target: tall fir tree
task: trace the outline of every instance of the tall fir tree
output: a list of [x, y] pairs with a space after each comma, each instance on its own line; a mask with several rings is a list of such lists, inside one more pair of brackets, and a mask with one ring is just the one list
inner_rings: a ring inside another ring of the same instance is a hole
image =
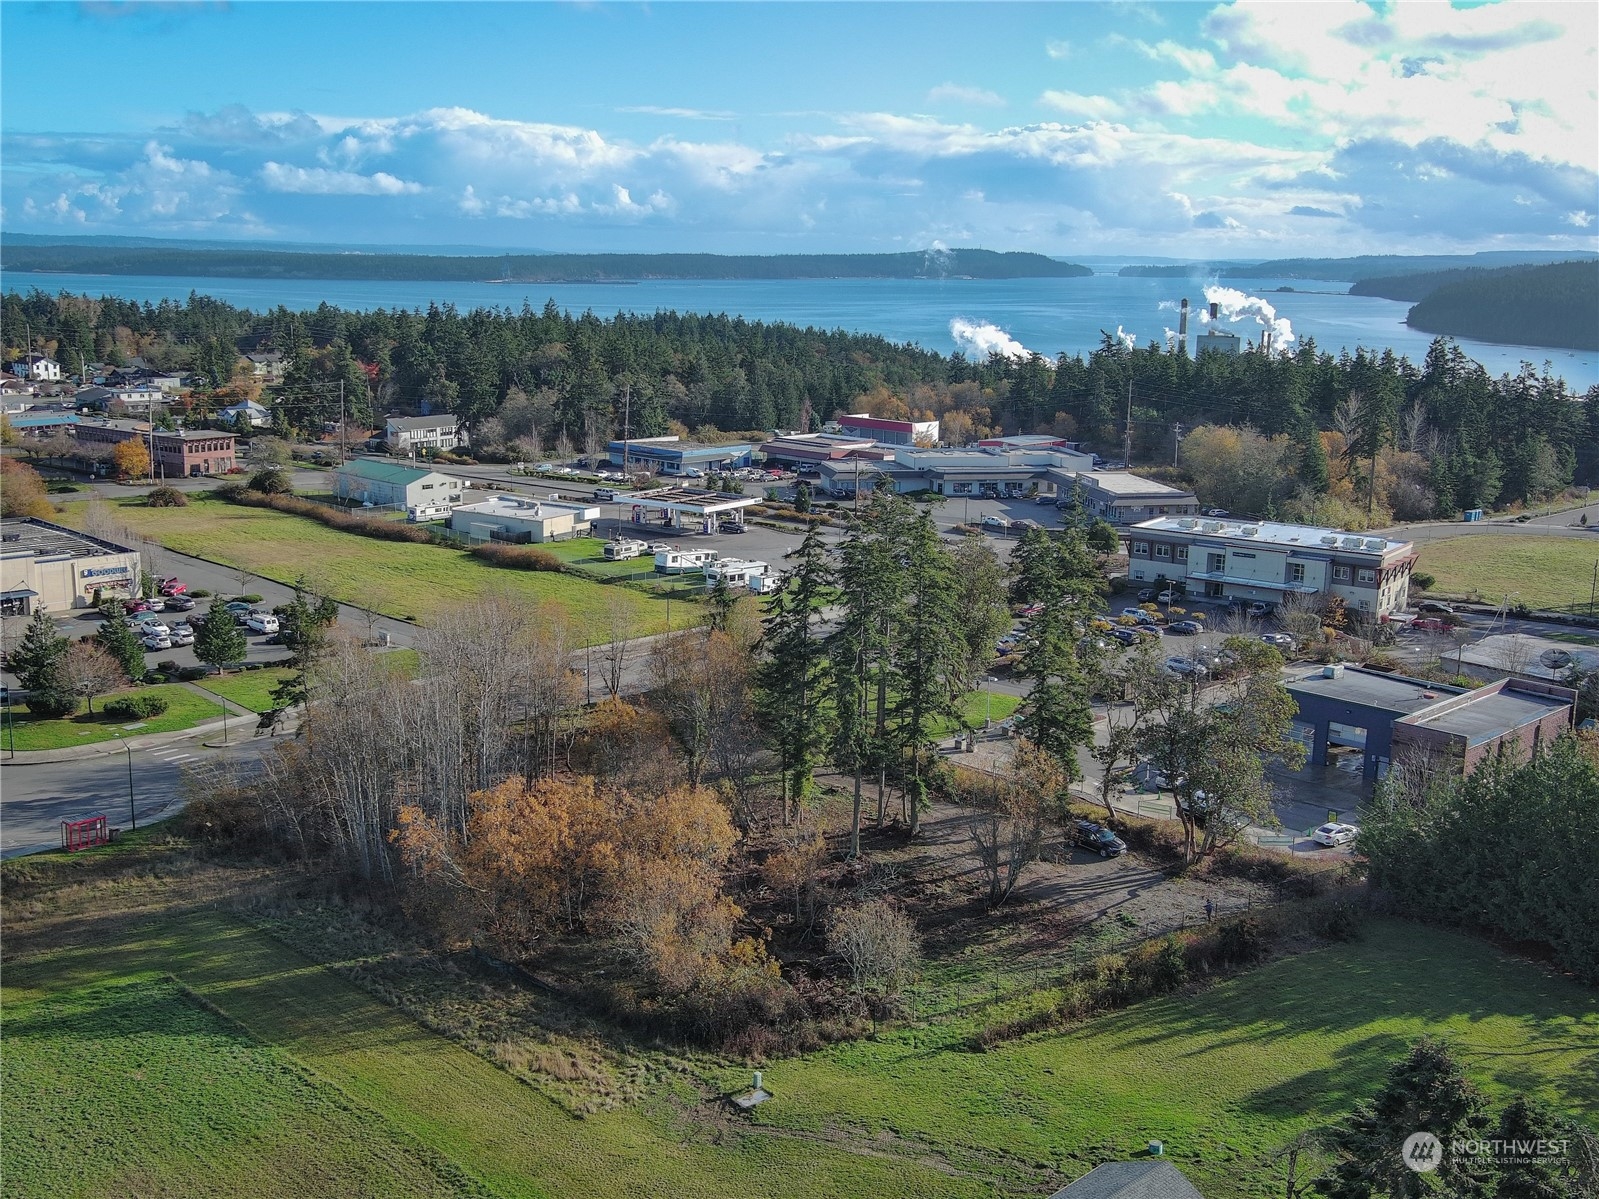
[[115, 658], [128, 678], [135, 681], [142, 679], [145, 673], [144, 648], [137, 633], [120, 617], [114, 616], [103, 623], [95, 635], [94, 640]]
[[35, 611], [17, 647], [9, 656], [9, 667], [16, 676], [22, 689], [34, 692], [61, 690], [65, 687], [61, 679], [61, 661], [69, 644], [68, 639], [58, 634], [52, 621], [41, 611]]
[[194, 649], [195, 655], [199, 661], [224, 669], [229, 664], [242, 661], [248, 648], [244, 633], [236, 624], [232, 613], [227, 611], [223, 597], [219, 595], [213, 598], [205, 619], [197, 632]]

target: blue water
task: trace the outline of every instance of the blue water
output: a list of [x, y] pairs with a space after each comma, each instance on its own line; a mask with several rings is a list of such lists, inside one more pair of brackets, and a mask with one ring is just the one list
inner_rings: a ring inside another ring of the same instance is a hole
[[[324, 302], [347, 309], [424, 308], [430, 303], [450, 303], [463, 310], [479, 307], [540, 307], [552, 297], [561, 308], [607, 317], [618, 312], [689, 311], [872, 333], [946, 354], [958, 348], [949, 326], [955, 317], [994, 325], [1025, 346], [1051, 357], [1061, 352], [1087, 355], [1120, 326], [1142, 345], [1163, 341], [1163, 328], [1177, 326], [1177, 313], [1160, 309], [1160, 303], [1188, 297], [1196, 309], [1203, 301], [1203, 285], [1193, 280], [1125, 278], [1110, 273], [1075, 279], [955, 280], [646, 281], [635, 284], [551, 283], [527, 284], [297, 280], [24, 274], [12, 272], [0, 278], [5, 289], [116, 295], [141, 301], [184, 300], [192, 290], [261, 312], [280, 305], [303, 310]], [[1387, 348], [1420, 364], [1433, 337], [1404, 326], [1408, 303], [1347, 295], [1347, 283], [1270, 279], [1225, 281], [1226, 285], [1269, 301], [1301, 337], [1312, 336], [1322, 351]], [[1464, 351], [1495, 375], [1516, 371], [1524, 360], [1549, 369], [1579, 392], [1599, 381], [1599, 354], [1459, 340]], [[1259, 336], [1259, 325], [1249, 319], [1228, 327], [1247, 340]], [[1191, 323], [1190, 339], [1201, 330]]]

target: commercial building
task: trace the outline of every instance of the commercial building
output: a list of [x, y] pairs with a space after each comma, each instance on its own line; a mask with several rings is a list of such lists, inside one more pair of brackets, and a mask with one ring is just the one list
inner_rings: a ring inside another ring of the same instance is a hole
[[1077, 451], [1056, 446], [1033, 448], [976, 447], [964, 449], [896, 448], [893, 464], [885, 468], [894, 481], [895, 489], [904, 492], [926, 490], [947, 496], [1021, 496], [1036, 487], [1061, 487], [1069, 484], [1075, 475], [1092, 469], [1092, 456]]
[[451, 510], [448, 523], [452, 531], [472, 541], [496, 541], [517, 544], [554, 542], [589, 535], [592, 523], [600, 518], [600, 508], [518, 496], [496, 495], [484, 501], [459, 505]]
[[939, 440], [940, 422], [936, 420], [924, 421], [897, 420], [873, 417], [866, 413], [842, 415], [824, 430], [829, 432], [836, 431], [846, 436], [871, 438], [877, 445], [934, 447]]
[[34, 439], [46, 439], [57, 433], [69, 431], [80, 419], [75, 412], [57, 409], [29, 409], [15, 415], [7, 415], [7, 421], [13, 431], [20, 437]]
[[7, 617], [28, 616], [36, 611], [53, 612], [94, 606], [96, 596], [131, 596], [139, 583], [141, 563], [137, 550], [32, 518], [0, 519], [0, 614]]
[[759, 445], [758, 452], [767, 465], [797, 468], [860, 457], [869, 460], [892, 459], [893, 449], [877, 446], [870, 438], [828, 434], [808, 434], [796, 433], [778, 435]]
[[745, 510], [759, 503], [759, 498], [688, 488], [666, 487], [634, 493], [625, 497], [621, 502], [631, 505], [631, 520], [636, 525], [645, 526], [653, 524], [678, 531], [691, 530], [710, 532], [720, 523], [729, 522], [742, 526], [745, 518]]
[[729, 470], [750, 465], [754, 447], [748, 444], [736, 444], [712, 446], [684, 442], [675, 436], [611, 441], [606, 448], [611, 465], [650, 470], [666, 476], [692, 475], [695, 471]]
[[84, 447], [112, 447], [130, 440], [143, 440], [151, 456], [153, 473], [160, 478], [180, 478], [222, 474], [237, 467], [236, 439], [233, 434], [207, 430], [170, 430], [154, 429], [145, 421], [95, 419], [81, 420], [70, 428], [73, 437]]
[[1300, 706], [1294, 721], [1294, 734], [1308, 750], [1308, 763], [1320, 767], [1340, 757], [1359, 765], [1359, 773], [1368, 786], [1385, 777], [1392, 765], [1409, 763], [1458, 774], [1471, 771], [1481, 760], [1501, 751], [1522, 762], [1538, 748], [1571, 726], [1575, 695], [1570, 689], [1533, 681], [1504, 679], [1472, 691], [1360, 667], [1333, 665], [1306, 672], [1302, 667], [1286, 672], [1285, 687]]
[[456, 416], [445, 414], [412, 417], [391, 415], [385, 418], [384, 443], [391, 453], [410, 454], [422, 450], [449, 451], [466, 444], [466, 436]]
[[1275, 603], [1295, 593], [1318, 593], [1339, 596], [1348, 608], [1381, 619], [1405, 605], [1415, 553], [1412, 543], [1303, 525], [1165, 516], [1139, 523], [1126, 530], [1129, 558], [1129, 579], [1137, 584], [1163, 580], [1184, 585], [1188, 595]]
[[[1100, 471], [1083, 471], [1076, 474], [1075, 483], [1080, 501], [1086, 514], [1118, 526], [1130, 525], [1158, 517], [1196, 515], [1199, 510], [1194, 493], [1126, 472]], [[1061, 488], [1062, 498], [1070, 494], [1071, 484]]]
[[424, 469], [378, 460], [363, 458], [346, 462], [335, 472], [334, 495], [351, 502], [381, 507], [436, 509], [460, 503], [467, 483], [463, 480]]

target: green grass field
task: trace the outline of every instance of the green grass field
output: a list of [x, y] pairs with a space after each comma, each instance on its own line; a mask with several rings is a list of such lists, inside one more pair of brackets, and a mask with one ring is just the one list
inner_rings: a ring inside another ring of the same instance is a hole
[[[296, 1195], [430, 1195], [443, 1187], [503, 1196], [911, 1196], [1042, 1195], [1101, 1160], [1128, 1157], [1156, 1137], [1210, 1199], [1254, 1199], [1281, 1193], [1268, 1158], [1296, 1130], [1337, 1117], [1374, 1090], [1390, 1061], [1423, 1032], [1447, 1034], [1472, 1075], [1497, 1101], [1524, 1090], [1592, 1120], [1599, 1118], [1599, 1011], [1592, 992], [1463, 936], [1397, 921], [1374, 924], [1361, 941], [1293, 956], [1199, 992], [1149, 1002], [1075, 1028], [973, 1053], [964, 1042], [986, 1017], [982, 1009], [764, 1066], [774, 1099], [747, 1117], [731, 1115], [716, 1096], [748, 1084], [746, 1068], [654, 1058], [641, 1102], [577, 1119], [543, 1095], [212, 905], [191, 906], [147, 920], [103, 919], [94, 913], [7, 944], [4, 1171], [18, 1195], [266, 1193], [261, 1172], [282, 1168]], [[64, 881], [81, 881], [96, 865], [87, 854], [64, 863]]]
[[998, 692], [989, 693], [979, 689], [965, 698], [960, 720], [936, 722], [933, 728], [933, 736], [938, 737], [952, 736], [958, 729], [965, 728], [983, 729], [985, 718], [997, 723], [1010, 717], [1021, 704], [1020, 697]]
[[258, 713], [270, 710], [275, 706], [270, 691], [296, 672], [284, 666], [258, 670], [232, 673], [226, 676], [213, 675], [198, 681], [195, 685]]
[[1595, 567], [1599, 562], [1599, 533], [1585, 538], [1486, 534], [1461, 536], [1421, 545], [1416, 569], [1436, 576], [1435, 592], [1443, 595], [1460, 596], [1474, 595], [1486, 602], [1518, 601], [1534, 608], [1568, 608], [1575, 605], [1585, 612], [1592, 594]]
[[[70, 746], [107, 741], [118, 735], [140, 736], [152, 733], [178, 731], [221, 718], [220, 707], [181, 684], [167, 684], [113, 693], [96, 698], [94, 714], [88, 715], [85, 701], [80, 701], [79, 715], [55, 720], [33, 719], [23, 705], [10, 709], [11, 728], [7, 734], [8, 747], [13, 737], [15, 749], [22, 752], [65, 748]], [[158, 694], [169, 703], [166, 713], [139, 722], [137, 729], [125, 730], [124, 725], [135, 722], [108, 718], [102, 712], [105, 702], [122, 694]]]
[[[344, 533], [287, 513], [235, 505], [197, 493], [185, 508], [150, 509], [140, 499], [119, 502], [116, 517], [137, 532], [176, 551], [230, 565], [242, 565], [254, 573], [288, 584], [303, 575], [341, 600], [371, 608], [398, 619], [426, 619], [476, 599], [496, 594], [539, 603], [566, 613], [586, 640], [599, 641], [608, 627], [611, 603], [622, 604], [631, 631], [638, 636], [666, 630], [667, 604], [662, 599], [629, 587], [608, 586], [568, 575], [514, 570], [492, 566], [462, 551], [436, 545], [389, 542]], [[83, 504], [64, 505], [63, 523], [82, 526]], [[674, 626], [690, 624], [697, 613], [684, 605], [672, 613]]]

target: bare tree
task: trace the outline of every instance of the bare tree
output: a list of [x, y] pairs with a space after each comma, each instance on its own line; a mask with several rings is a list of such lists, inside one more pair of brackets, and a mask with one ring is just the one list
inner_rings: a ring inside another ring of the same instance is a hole
[[518, 667], [523, 729], [523, 777], [530, 779], [543, 778], [556, 768], [563, 736], [569, 742], [575, 728], [574, 715], [583, 701], [582, 681], [570, 662], [575, 639], [568, 621], [557, 615], [542, 612], [519, 648]]
[[601, 648], [602, 677], [608, 696], [612, 698], [619, 697], [628, 659], [632, 651], [632, 611], [626, 596], [613, 588], [607, 595], [606, 611], [605, 640]]
[[1156, 643], [1143, 640], [1126, 657], [1110, 656], [1094, 663], [1094, 686], [1100, 694], [1121, 696], [1123, 703], [1110, 702], [1106, 710], [1105, 741], [1090, 752], [1101, 767], [1099, 798], [1109, 818], [1115, 819], [1114, 793], [1121, 780], [1123, 768], [1132, 766], [1138, 759], [1140, 738], [1147, 723], [1159, 708], [1159, 691], [1169, 677], [1161, 661], [1162, 650]]
[[88, 639], [78, 639], [67, 648], [62, 660], [63, 677], [70, 691], [87, 699], [89, 712], [93, 713], [93, 703], [96, 696], [115, 689], [127, 682], [127, 677], [118, 659], [103, 647]]
[[730, 633], [705, 628], [659, 638], [651, 655], [652, 698], [683, 758], [691, 786], [699, 786], [714, 758], [717, 745], [740, 727], [750, 714], [750, 678], [753, 663], [748, 649]]
[[1496, 665], [1509, 676], [1525, 676], [1537, 655], [1536, 647], [1530, 639], [1521, 634], [1513, 634], [1503, 640], [1495, 649]]
[[968, 832], [974, 856], [987, 886], [988, 907], [998, 907], [1009, 898], [1026, 867], [1042, 855], [1046, 812], [1056, 798], [1066, 790], [1067, 778], [1051, 755], [1024, 740], [1017, 743], [1008, 769], [1000, 779], [999, 795], [991, 807], [968, 818]]
[[1318, 639], [1322, 625], [1323, 607], [1322, 599], [1317, 593], [1303, 592], [1291, 592], [1284, 595], [1277, 608], [1276, 619], [1279, 626], [1302, 643], [1309, 643]]
[[915, 976], [921, 961], [920, 939], [911, 919], [886, 899], [878, 898], [841, 911], [834, 916], [828, 935], [828, 948], [844, 961], [857, 992], [874, 990], [888, 997], [894, 996]]

